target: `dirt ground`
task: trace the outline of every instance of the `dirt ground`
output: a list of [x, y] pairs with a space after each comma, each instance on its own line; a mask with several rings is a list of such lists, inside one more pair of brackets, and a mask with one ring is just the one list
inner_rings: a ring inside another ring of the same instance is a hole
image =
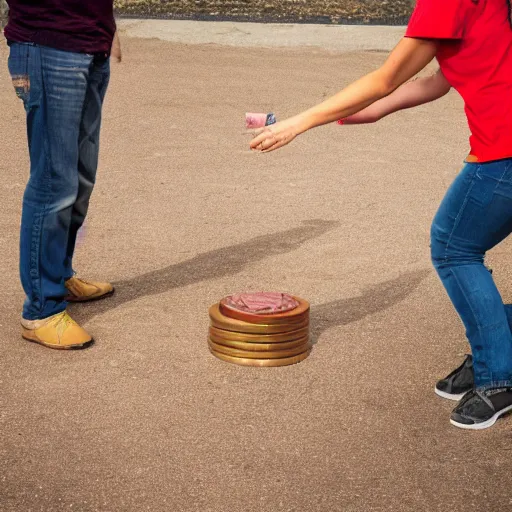
[[[28, 169], [23, 110], [13, 92], [6, 69], [7, 48], [0, 46], [0, 173], [0, 271], [2, 275], [0, 337], [0, 510], [7, 512], [55, 511], [298, 512], [491, 512], [510, 509], [511, 419], [504, 419], [487, 432], [467, 433], [448, 424], [453, 405], [433, 395], [434, 382], [457, 366], [468, 349], [462, 327], [429, 262], [429, 226], [438, 204], [466, 155], [468, 133], [460, 99], [453, 92], [435, 104], [400, 113], [373, 126], [351, 127], [328, 126], [308, 133], [283, 150], [268, 155], [250, 154], [243, 126], [244, 111], [273, 111], [282, 119], [324, 98], [384, 61], [381, 52], [329, 52], [318, 49], [252, 49], [125, 38], [125, 63], [115, 65], [105, 108], [100, 171], [84, 238], [74, 263], [81, 276], [113, 280], [118, 292], [109, 300], [70, 308], [71, 314], [95, 336], [97, 343], [87, 351], [62, 353], [21, 341], [18, 328], [23, 295], [18, 280], [18, 236], [21, 200]], [[311, 301], [315, 349], [304, 363], [284, 368], [251, 369], [220, 362], [207, 351], [208, 307], [229, 293], [253, 289], [288, 291]], [[509, 241], [494, 249], [490, 261], [505, 299], [512, 299]]]

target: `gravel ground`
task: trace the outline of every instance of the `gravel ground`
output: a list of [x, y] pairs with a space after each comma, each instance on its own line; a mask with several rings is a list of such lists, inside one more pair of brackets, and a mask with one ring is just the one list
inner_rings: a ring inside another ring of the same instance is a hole
[[126, 16], [151, 17], [162, 17], [188, 19], [206, 19], [260, 21], [340, 23], [369, 24], [405, 24], [411, 12], [412, 0], [383, 1], [379, 0], [346, 0], [340, 1], [318, 0], [160, 0], [119, 0], [115, 2], [118, 14]]

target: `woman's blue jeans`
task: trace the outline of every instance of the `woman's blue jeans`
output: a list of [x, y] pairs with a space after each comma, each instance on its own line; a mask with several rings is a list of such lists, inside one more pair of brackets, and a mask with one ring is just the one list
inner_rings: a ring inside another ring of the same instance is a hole
[[475, 386], [479, 389], [485, 389], [512, 386], [512, 308], [504, 304], [491, 274], [484, 265], [484, 254], [512, 233], [512, 158], [486, 163], [468, 163], [451, 186], [442, 202], [433, 222], [431, 232], [431, 250], [433, 263], [453, 304], [464, 323], [474, 359]]

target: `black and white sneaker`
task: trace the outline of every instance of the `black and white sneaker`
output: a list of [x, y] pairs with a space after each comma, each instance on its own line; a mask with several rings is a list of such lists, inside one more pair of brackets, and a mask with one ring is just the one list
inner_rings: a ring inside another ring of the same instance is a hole
[[452, 425], [465, 429], [480, 430], [493, 426], [499, 417], [512, 410], [512, 388], [499, 388], [482, 391], [472, 390], [466, 394], [452, 412], [450, 421]]
[[474, 384], [473, 361], [472, 355], [467, 355], [463, 363], [445, 378], [438, 381], [435, 387], [435, 393], [442, 398], [459, 401], [468, 391], [473, 390]]

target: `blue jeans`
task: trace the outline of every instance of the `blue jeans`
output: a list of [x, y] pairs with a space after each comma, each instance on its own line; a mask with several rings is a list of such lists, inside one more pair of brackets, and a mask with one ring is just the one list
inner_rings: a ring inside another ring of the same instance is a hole
[[27, 297], [23, 308], [23, 317], [28, 320], [43, 319], [66, 309], [64, 282], [73, 275], [72, 259], [78, 230], [83, 225], [96, 176], [102, 106], [110, 75], [109, 60], [96, 58], [91, 55], [73, 53], [30, 44], [11, 43], [8, 64], [17, 96], [23, 101], [26, 113], [30, 165], [30, 175], [23, 199], [20, 245], [20, 271], [22, 284]]
[[433, 221], [431, 232], [431, 244], [432, 260], [449, 296], [464, 324], [471, 347], [474, 361], [475, 386], [479, 389], [512, 386], [512, 308], [504, 304], [491, 274], [484, 265], [484, 253], [505, 239], [512, 231], [512, 158], [481, 164], [467, 164], [449, 189]]

